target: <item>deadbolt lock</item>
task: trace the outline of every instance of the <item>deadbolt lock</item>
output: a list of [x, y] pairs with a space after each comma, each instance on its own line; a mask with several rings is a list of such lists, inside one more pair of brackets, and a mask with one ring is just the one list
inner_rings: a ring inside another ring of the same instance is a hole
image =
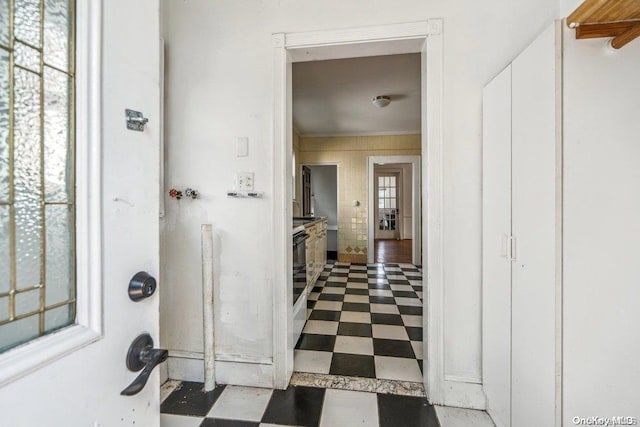
[[157, 287], [157, 283], [154, 277], [149, 274], [145, 272], [137, 272], [132, 278], [129, 283], [128, 292], [129, 296], [131, 300], [136, 302], [149, 297], [153, 295]]

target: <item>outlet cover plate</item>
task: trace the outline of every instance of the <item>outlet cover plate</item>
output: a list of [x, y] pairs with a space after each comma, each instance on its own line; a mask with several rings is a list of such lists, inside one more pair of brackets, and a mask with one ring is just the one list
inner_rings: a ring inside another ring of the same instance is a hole
[[238, 172], [236, 175], [236, 189], [239, 191], [254, 191], [254, 172]]

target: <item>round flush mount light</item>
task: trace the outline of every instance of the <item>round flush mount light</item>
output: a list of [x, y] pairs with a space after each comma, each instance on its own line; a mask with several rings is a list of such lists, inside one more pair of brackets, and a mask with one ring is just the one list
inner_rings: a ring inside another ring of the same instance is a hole
[[373, 105], [377, 106], [375, 107], [383, 108], [389, 105], [391, 101], [390, 97], [389, 96], [379, 95], [380, 96], [375, 96], [372, 100]]

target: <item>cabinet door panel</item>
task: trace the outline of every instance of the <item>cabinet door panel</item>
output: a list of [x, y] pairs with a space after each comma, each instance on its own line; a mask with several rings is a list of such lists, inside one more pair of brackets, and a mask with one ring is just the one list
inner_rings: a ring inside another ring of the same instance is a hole
[[556, 210], [556, 158], [556, 28], [555, 24], [538, 37], [512, 64], [512, 232], [515, 239], [515, 260], [512, 266], [512, 426], [552, 426], [555, 422], [555, 310]]
[[307, 277], [307, 285], [310, 289], [314, 283], [315, 279], [315, 270], [314, 272], [315, 266], [315, 250], [314, 252], [315, 244], [315, 237], [310, 237], [306, 243], [306, 261], [307, 269], [306, 273]]
[[487, 410], [498, 427], [508, 426], [510, 421], [511, 361], [511, 264], [506, 255], [507, 236], [511, 233], [511, 65], [485, 87], [483, 94], [483, 286], [483, 385], [487, 400]]

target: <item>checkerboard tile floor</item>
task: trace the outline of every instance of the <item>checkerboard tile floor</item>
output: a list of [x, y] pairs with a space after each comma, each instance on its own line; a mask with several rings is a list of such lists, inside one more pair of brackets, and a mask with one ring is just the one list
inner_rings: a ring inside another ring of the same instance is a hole
[[422, 270], [411, 264], [366, 264], [335, 263], [326, 265], [308, 298], [308, 308], [310, 315], [296, 346], [294, 370], [299, 372], [406, 381], [422, 382]]
[[[422, 271], [411, 264], [362, 264], [334, 263], [326, 266], [308, 299], [309, 319], [295, 348], [295, 370], [299, 372], [406, 381], [422, 382]], [[184, 382], [162, 402], [161, 427], [252, 426], [408, 426], [439, 426], [436, 412], [425, 398], [291, 385], [286, 391], [234, 386], [221, 386], [205, 394], [200, 383]]]
[[290, 426], [321, 426], [342, 427], [353, 426], [410, 427], [414, 426], [431, 427], [439, 427], [436, 412], [425, 398], [297, 386], [291, 386], [286, 390], [276, 390], [222, 385], [210, 392], [203, 392], [203, 383], [182, 382], [163, 402], [161, 408], [161, 427], [199, 427]]

